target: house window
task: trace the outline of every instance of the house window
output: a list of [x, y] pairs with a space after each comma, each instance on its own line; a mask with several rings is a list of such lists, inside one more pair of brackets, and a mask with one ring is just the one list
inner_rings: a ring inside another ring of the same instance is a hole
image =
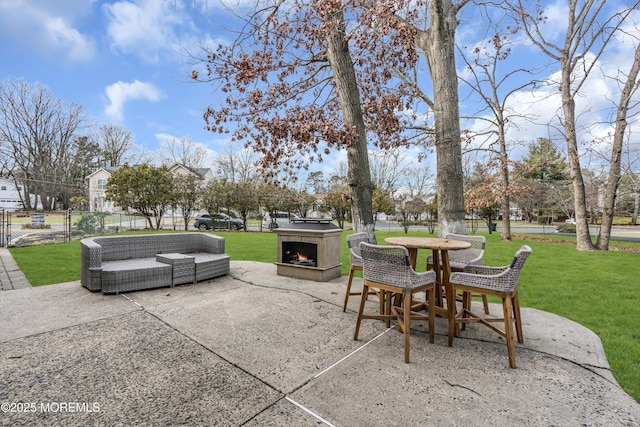
[[103, 211], [105, 206], [105, 201], [104, 197], [95, 197], [93, 200], [93, 206], [95, 211]]
[[98, 179], [97, 182], [97, 188], [100, 190], [106, 190], [107, 186], [107, 179]]
[[7, 187], [6, 186], [2, 186], [1, 185], [0, 190], [5, 191], [6, 191]]
[[17, 191], [22, 191], [22, 187], [20, 186], [18, 186], [17, 189]]

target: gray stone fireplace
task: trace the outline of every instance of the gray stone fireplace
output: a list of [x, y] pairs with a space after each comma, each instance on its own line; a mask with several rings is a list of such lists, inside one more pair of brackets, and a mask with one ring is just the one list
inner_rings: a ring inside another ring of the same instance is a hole
[[273, 230], [277, 235], [277, 275], [317, 281], [327, 281], [339, 277], [341, 273], [340, 250], [341, 229], [333, 224], [329, 219], [297, 219], [286, 225]]

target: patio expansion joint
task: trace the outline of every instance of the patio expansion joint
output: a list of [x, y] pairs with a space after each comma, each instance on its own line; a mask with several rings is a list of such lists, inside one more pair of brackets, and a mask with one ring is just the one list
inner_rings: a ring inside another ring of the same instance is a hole
[[272, 289], [290, 292], [298, 293], [313, 298], [315, 302], [323, 302], [337, 307], [341, 307], [341, 305], [328, 301], [310, 293], [297, 289], [288, 288], [284, 287], [273, 286], [261, 285], [244, 279], [233, 275], [234, 274], [229, 273], [228, 276], [238, 281], [248, 285], [260, 288], [268, 289]]
[[[61, 331], [76, 328], [80, 326], [90, 324], [94, 322], [104, 320], [117, 318], [130, 313], [131, 312], [125, 313], [118, 313], [96, 318], [89, 319], [83, 322], [70, 324], [65, 326], [57, 327], [56, 326], [55, 331]], [[18, 336], [4, 341], [0, 340], [0, 344], [8, 343], [29, 338], [50, 334], [53, 330], [45, 330], [30, 334]]]
[[331, 427], [336, 427], [331, 423], [319, 415], [295, 400], [291, 396], [292, 394], [311, 383], [318, 378], [331, 370], [357, 353], [373, 342], [381, 337], [391, 330], [395, 328], [395, 325], [388, 328], [384, 331], [363, 344], [350, 353], [340, 359], [321, 371], [319, 373], [308, 379], [288, 393], [280, 400], [284, 399], [322, 423]]
[[[537, 349], [521, 347], [516, 343], [516, 348], [521, 350], [543, 355], [552, 358], [564, 361], [579, 367], [592, 373], [605, 380], [615, 387], [621, 388], [617, 382], [611, 380], [611, 378], [601, 374], [598, 370], [602, 370], [611, 374], [611, 367], [602, 366], [586, 363], [582, 363], [562, 356]], [[454, 338], [457, 340], [462, 340], [460, 339], [477, 341], [491, 344], [495, 344], [499, 346], [503, 346], [506, 344], [477, 337], [472, 338], [461, 336], [459, 336]]]
[[[288, 392], [281, 391], [275, 386], [249, 372], [234, 362], [217, 353], [191, 337], [182, 332], [160, 317], [147, 309], [141, 304], [131, 298], [122, 292], [120, 295], [174, 331], [203, 348], [208, 352], [215, 355], [225, 362], [281, 394], [281, 396], [257, 413], [246, 422], [248, 422], [275, 405], [280, 401], [285, 400], [325, 425], [334, 427], [333, 424], [295, 400], [290, 396], [348, 359], [391, 330], [395, 328], [395, 325], [391, 326], [376, 336], [365, 342], [350, 353], [301, 383]], [[339, 305], [323, 299], [309, 293], [295, 289], [260, 285], [229, 274], [233, 279], [248, 285], [263, 288], [274, 289], [302, 294], [310, 297], [317, 301], [321, 301], [334, 306], [339, 307]]]
[[275, 401], [282, 400], [286, 394], [273, 385], [256, 376], [239, 365], [220, 354], [214, 351], [203, 344], [175, 327], [158, 315], [149, 310], [144, 306], [123, 293], [120, 293], [120, 295], [140, 308], [145, 313], [156, 319], [170, 329], [196, 344], [197, 346], [201, 347], [206, 351], [214, 355], [230, 365], [257, 380], [266, 386], [283, 395]]
[[[318, 378], [348, 359], [371, 343], [379, 338], [395, 327], [394, 325], [363, 344], [350, 353], [340, 359], [294, 388], [290, 392], [285, 394], [284, 399], [322, 423], [329, 426], [334, 427], [334, 425], [303, 405], [293, 399], [291, 395], [311, 383]], [[262, 288], [279, 290], [298, 293], [310, 297], [315, 301], [327, 303], [336, 307], [340, 307], [340, 305], [323, 299], [317, 296], [301, 290], [274, 286], [267, 286], [254, 283], [229, 273], [229, 276], [238, 281], [247, 285]]]

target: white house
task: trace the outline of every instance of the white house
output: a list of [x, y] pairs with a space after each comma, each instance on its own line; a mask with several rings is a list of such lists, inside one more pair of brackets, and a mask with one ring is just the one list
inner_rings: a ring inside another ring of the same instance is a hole
[[[24, 194], [23, 186], [19, 184], [16, 187], [16, 183], [12, 180], [4, 178], [0, 178], [0, 209], [11, 211], [19, 210], [24, 208], [23, 200]], [[40, 198], [33, 194], [29, 194], [31, 206], [38, 210], [42, 210], [43, 208]]]
[[[106, 199], [107, 182], [111, 176], [119, 167], [101, 167], [86, 177], [88, 188], [88, 192], [90, 207], [90, 211], [105, 212], [122, 212], [122, 209]], [[180, 164], [176, 163], [168, 169], [174, 176], [188, 174], [192, 174], [201, 177], [205, 183], [213, 178], [213, 174], [210, 168], [204, 168], [192, 169]]]
[[18, 185], [17, 188], [13, 180], [6, 179], [4, 178], [0, 178], [0, 209], [12, 211], [24, 208], [20, 194], [23, 190], [22, 186]]
[[111, 177], [112, 173], [116, 171], [118, 167], [102, 167], [89, 175], [85, 178], [88, 184], [89, 206], [89, 211], [106, 212], [110, 212], [112, 213], [121, 209], [116, 209], [112, 202], [106, 200], [107, 181]]

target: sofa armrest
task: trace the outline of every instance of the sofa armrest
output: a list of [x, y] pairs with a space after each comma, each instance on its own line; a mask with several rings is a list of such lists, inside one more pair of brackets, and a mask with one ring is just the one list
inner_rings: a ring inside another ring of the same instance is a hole
[[102, 266], [102, 247], [91, 238], [81, 240], [81, 284], [90, 290], [95, 291], [101, 290], [102, 284], [101, 280]]
[[210, 234], [200, 234], [204, 239], [204, 244], [203, 251], [214, 254], [225, 254], [225, 239], [219, 236]]
[[91, 239], [83, 239], [81, 242], [82, 258], [82, 262], [88, 262], [87, 266], [90, 268], [100, 268], [102, 264], [102, 246]]

